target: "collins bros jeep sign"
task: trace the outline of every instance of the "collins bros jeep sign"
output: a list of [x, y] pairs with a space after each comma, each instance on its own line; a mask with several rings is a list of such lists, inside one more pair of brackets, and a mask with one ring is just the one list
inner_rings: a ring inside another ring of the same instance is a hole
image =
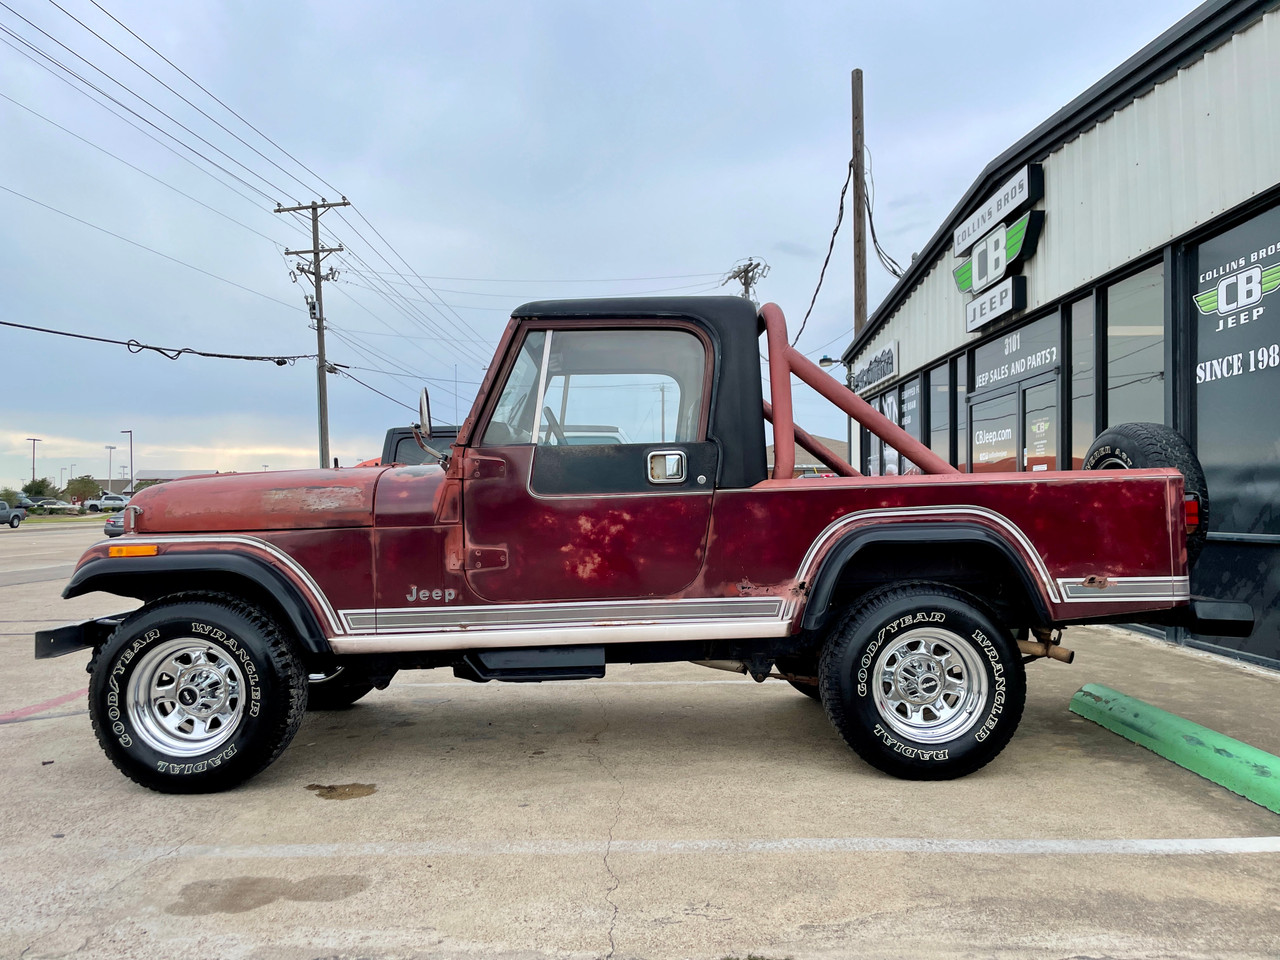
[[1039, 164], [1028, 164], [992, 194], [953, 234], [953, 253], [962, 260], [952, 273], [959, 291], [978, 294], [966, 307], [966, 331], [971, 332], [999, 317], [1026, 307], [1025, 279], [1019, 276], [1021, 264], [1033, 254], [1043, 223], [1043, 211], [1029, 211], [1014, 219], [1016, 213], [1040, 199], [1043, 194], [1043, 174]]

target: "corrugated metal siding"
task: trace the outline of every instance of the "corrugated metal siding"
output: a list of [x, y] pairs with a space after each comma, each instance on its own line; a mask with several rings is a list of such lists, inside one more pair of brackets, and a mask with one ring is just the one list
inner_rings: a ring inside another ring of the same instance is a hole
[[[1036, 252], [1027, 265], [1028, 313], [1152, 251], [1280, 182], [1280, 11], [1274, 11], [1110, 117], [1043, 157], [1045, 228]], [[970, 297], [957, 290], [950, 273], [959, 263], [948, 251], [859, 355], [897, 338], [902, 372], [914, 370], [982, 335], [964, 333], [964, 308]]]

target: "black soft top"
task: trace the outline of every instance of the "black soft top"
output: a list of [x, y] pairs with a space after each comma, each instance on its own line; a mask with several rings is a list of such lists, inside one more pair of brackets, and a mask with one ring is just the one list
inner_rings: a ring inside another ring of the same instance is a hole
[[718, 488], [738, 488], [751, 486], [767, 478], [767, 463], [764, 439], [759, 343], [763, 325], [752, 302], [742, 297], [719, 296], [715, 297], [667, 297], [552, 300], [528, 302], [511, 312], [514, 319], [684, 319], [704, 329], [712, 340], [715, 356], [709, 436], [719, 447]]

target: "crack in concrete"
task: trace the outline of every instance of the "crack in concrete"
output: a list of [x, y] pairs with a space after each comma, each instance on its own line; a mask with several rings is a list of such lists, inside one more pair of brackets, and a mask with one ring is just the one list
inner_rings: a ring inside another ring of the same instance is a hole
[[[612, 881], [612, 886], [605, 892], [605, 899], [613, 909], [608, 934], [610, 949], [604, 960], [612, 960], [616, 951], [615, 932], [619, 909], [618, 905], [613, 899], [613, 895], [620, 886], [620, 879], [614, 871], [609, 862], [615, 831], [622, 814], [622, 801], [625, 794], [625, 787], [609, 765], [588, 746], [588, 752], [592, 759], [612, 778], [619, 788], [615, 806], [615, 817], [610, 827], [603, 858], [603, 864]], [[597, 742], [600, 735], [607, 731], [609, 725], [607, 709], [596, 691], [592, 691], [604, 717], [604, 726], [590, 738], [590, 742]]]
[[[196, 834], [192, 834], [168, 850], [149, 858], [144, 858], [142, 862], [122, 876], [101, 893], [100, 897], [105, 898], [116, 891], [121, 885], [136, 875], [146, 867], [176, 855], [179, 850], [195, 839]], [[18, 956], [20, 960], [43, 941], [56, 935], [68, 921], [88, 916], [88, 911], [81, 910], [64, 915], [52, 931], [40, 934], [26, 946]], [[89, 939], [87, 936], [72, 953], [81, 953], [88, 945]], [[68, 956], [72, 954], [65, 953], [61, 956]]]

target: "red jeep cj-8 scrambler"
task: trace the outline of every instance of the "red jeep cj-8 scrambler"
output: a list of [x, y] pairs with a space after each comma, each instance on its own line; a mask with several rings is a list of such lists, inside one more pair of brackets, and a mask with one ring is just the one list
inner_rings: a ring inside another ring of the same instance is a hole
[[[103, 591], [146, 601], [137, 612], [37, 633], [37, 658], [91, 646], [89, 707], [95, 732], [113, 763], [139, 784], [169, 792], [213, 791], [239, 784], [272, 763], [293, 737], [306, 709], [345, 707], [405, 668], [449, 667], [468, 680], [535, 681], [603, 677], [607, 662], [696, 661], [787, 681], [822, 704], [841, 736], [867, 763], [902, 778], [939, 779], [966, 775], [998, 755], [1023, 713], [1026, 659], [1071, 656], [1056, 643], [1055, 627], [1090, 621], [1182, 623], [1210, 635], [1248, 634], [1253, 618], [1249, 606], [1192, 599], [1187, 557], [1201, 542], [1208, 508], [1202, 474], [1183, 438], [1155, 424], [1114, 427], [1094, 444], [1089, 465], [1125, 470], [962, 475], [789, 346], [781, 310], [730, 297], [533, 302], [516, 310], [458, 439], [436, 465], [248, 474], [187, 479], [149, 488], [133, 497], [123, 538], [87, 550], [63, 596]], [[925, 471], [920, 476], [864, 477], [793, 424], [789, 374], [793, 372]], [[838, 476], [791, 480], [797, 441]], [[772, 406], [761, 398], [760, 334], [767, 335]], [[766, 468], [764, 419], [772, 420], [777, 454], [773, 480]]]

